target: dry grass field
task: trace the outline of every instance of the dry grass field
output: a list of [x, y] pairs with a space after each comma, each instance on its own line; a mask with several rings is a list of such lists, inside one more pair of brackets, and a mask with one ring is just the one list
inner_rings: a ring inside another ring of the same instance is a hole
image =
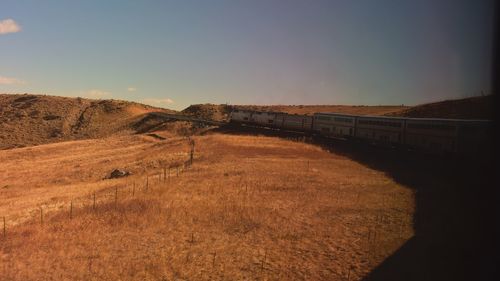
[[[414, 192], [381, 172], [315, 145], [272, 137], [233, 135], [214, 133], [194, 137], [195, 152], [193, 165], [177, 173], [177, 168], [162, 170], [187, 159], [189, 148], [187, 139], [156, 132], [166, 140], [144, 135], [118, 136], [97, 140], [73, 141], [0, 151], [0, 217], [6, 217], [6, 234], [0, 233], [0, 275], [2, 280], [360, 280], [403, 245], [413, 234]], [[122, 168], [133, 172], [130, 177], [108, 180], [102, 180], [113, 168]]]
[[[101, 101], [30, 95], [0, 95], [0, 220], [0, 280], [372, 280], [473, 280], [481, 276], [490, 276], [491, 260], [477, 254], [482, 249], [491, 252], [494, 236], [487, 231], [489, 225], [488, 162], [480, 162], [480, 158], [454, 160], [336, 140], [307, 137], [299, 133], [230, 126], [215, 129], [185, 122], [168, 121], [147, 113], [155, 111], [170, 111], [122, 101]], [[305, 114], [317, 111], [330, 111], [369, 115], [432, 114], [438, 107], [440, 112], [480, 112], [477, 108], [463, 106], [464, 101], [419, 106], [397, 112], [398, 107], [331, 106], [270, 106], [271, 110]], [[182, 113], [210, 119], [225, 119], [229, 107], [214, 105], [197, 105]], [[105, 179], [114, 168], [132, 172], [130, 176], [117, 179]], [[183, 166], [190, 157], [190, 140], [195, 142], [194, 163], [190, 166]], [[486, 98], [470, 99], [470, 104], [482, 105]]]

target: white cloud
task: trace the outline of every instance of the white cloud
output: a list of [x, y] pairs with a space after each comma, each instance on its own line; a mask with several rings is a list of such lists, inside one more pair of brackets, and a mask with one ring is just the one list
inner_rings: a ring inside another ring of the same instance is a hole
[[9, 77], [0, 76], [0, 85], [5, 85], [20, 84], [24, 84], [24, 82], [18, 79]]
[[131, 92], [135, 92], [137, 89], [134, 87], [129, 87], [128, 86], [127, 91]]
[[174, 103], [174, 101], [173, 100], [169, 98], [160, 99], [148, 98], [147, 98], [142, 100], [142, 103], [154, 106], [161, 106], [170, 105]]
[[13, 20], [11, 19], [0, 20], [0, 35], [2, 34], [15, 33], [21, 31], [21, 27]]
[[111, 97], [112, 94], [109, 92], [96, 89], [93, 89], [86, 92], [84, 92], [82, 96], [93, 99], [98, 99], [107, 98]]

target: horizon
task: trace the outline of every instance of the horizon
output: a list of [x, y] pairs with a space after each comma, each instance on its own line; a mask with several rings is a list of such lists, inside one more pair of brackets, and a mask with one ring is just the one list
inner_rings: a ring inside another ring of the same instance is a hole
[[123, 1], [88, 1], [75, 3], [52, 1], [41, 3], [34, 1], [5, 1], [0, 14], [0, 93], [33, 94], [133, 101], [159, 107], [181, 110], [192, 104], [305, 105], [362, 105], [409, 106], [452, 99], [491, 94], [491, 73], [494, 1], [473, 2], [452, 0], [408, 2], [386, 0], [375, 3], [339, 1], [287, 1], [285, 6], [279, 1], [214, 1], [209, 3], [194, 1], [145, 2]]

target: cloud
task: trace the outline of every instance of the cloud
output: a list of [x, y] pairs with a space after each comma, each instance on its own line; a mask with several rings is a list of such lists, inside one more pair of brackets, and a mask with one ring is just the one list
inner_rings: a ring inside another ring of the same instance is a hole
[[149, 98], [147, 98], [142, 100], [142, 103], [147, 104], [154, 106], [161, 106], [170, 105], [174, 103], [174, 101], [173, 100], [169, 98], [159, 99]]
[[135, 92], [137, 89], [134, 87], [129, 87], [128, 86], [127, 91], [131, 92]]
[[21, 27], [13, 20], [11, 19], [0, 20], [0, 35], [2, 34], [15, 33], [21, 31]]
[[24, 84], [24, 82], [20, 80], [15, 78], [5, 77], [4, 76], [0, 76], [0, 85], [7, 85], [20, 84]]
[[96, 89], [93, 89], [83, 93], [83, 96], [88, 98], [95, 99], [109, 98], [112, 94], [109, 92]]

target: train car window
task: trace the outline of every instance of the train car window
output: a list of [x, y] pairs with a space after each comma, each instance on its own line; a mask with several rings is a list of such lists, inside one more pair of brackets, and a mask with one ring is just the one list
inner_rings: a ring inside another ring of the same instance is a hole
[[317, 118], [316, 116], [317, 120], [329, 121], [332, 119], [330, 117], [324, 116], [317, 116]]
[[393, 122], [378, 120], [359, 120], [359, 124], [369, 125], [382, 126], [399, 127], [399, 129], [402, 125], [402, 123], [400, 122]]
[[335, 116], [334, 121], [338, 122], [351, 123], [352, 123], [352, 119], [348, 118], [336, 117]]
[[410, 123], [409, 125], [408, 123], [408, 128], [413, 129], [417, 129], [436, 130], [451, 131], [455, 129], [455, 126], [453, 125], [443, 124], [423, 123]]

